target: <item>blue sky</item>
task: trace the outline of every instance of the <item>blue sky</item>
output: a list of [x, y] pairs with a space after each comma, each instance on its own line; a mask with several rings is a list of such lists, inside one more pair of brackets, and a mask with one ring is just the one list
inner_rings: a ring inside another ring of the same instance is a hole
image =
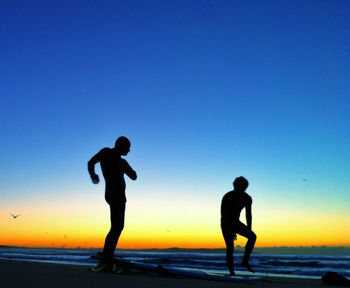
[[242, 174], [247, 177], [257, 201], [283, 203], [287, 200], [295, 206], [317, 202], [319, 210], [330, 204], [345, 215], [349, 210], [350, 120], [348, 114], [350, 106], [350, 26], [349, 1], [50, 1], [11, 1], [1, 4], [0, 44], [1, 128], [0, 195], [5, 206], [23, 201], [33, 201], [77, 193], [73, 197], [80, 197], [96, 188], [90, 185], [85, 162], [103, 146], [112, 146], [120, 134], [129, 137], [132, 143], [131, 152], [126, 158], [139, 174], [139, 181], [130, 184], [131, 193], [163, 197], [171, 201], [172, 197], [206, 197], [220, 201], [222, 194], [230, 189], [233, 178]]

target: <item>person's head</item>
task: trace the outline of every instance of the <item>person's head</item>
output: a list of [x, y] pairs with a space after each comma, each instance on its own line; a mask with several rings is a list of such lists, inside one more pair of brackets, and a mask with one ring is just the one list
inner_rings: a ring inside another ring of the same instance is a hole
[[130, 150], [131, 143], [130, 143], [129, 139], [123, 136], [122, 136], [118, 138], [115, 143], [115, 148], [120, 154], [124, 156], [127, 155]]
[[234, 190], [241, 191], [245, 191], [247, 188], [249, 184], [247, 180], [248, 179], [246, 179], [242, 176], [235, 178], [234, 183], [233, 181]]

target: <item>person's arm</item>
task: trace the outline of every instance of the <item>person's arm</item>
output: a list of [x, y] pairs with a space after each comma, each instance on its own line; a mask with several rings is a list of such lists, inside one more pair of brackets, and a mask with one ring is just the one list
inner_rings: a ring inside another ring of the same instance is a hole
[[137, 175], [135, 171], [134, 171], [125, 159], [122, 159], [121, 162], [121, 164], [123, 171], [130, 179], [135, 180], [137, 179]]
[[102, 150], [101, 151], [94, 155], [88, 162], [88, 171], [90, 175], [91, 179], [94, 184], [98, 184], [99, 182], [99, 177], [95, 172], [95, 164], [99, 162], [100, 162], [101, 158]]
[[252, 200], [251, 200], [247, 203], [246, 208], [246, 222], [249, 229], [252, 230], [252, 211], [251, 213]]

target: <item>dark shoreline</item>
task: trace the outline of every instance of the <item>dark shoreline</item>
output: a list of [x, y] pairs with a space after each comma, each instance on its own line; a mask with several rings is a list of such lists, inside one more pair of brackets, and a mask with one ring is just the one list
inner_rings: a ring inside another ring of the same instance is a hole
[[[68, 264], [57, 264], [38, 262], [30, 262], [10, 260], [0, 260], [0, 266], [2, 278], [2, 283], [5, 287], [20, 288], [26, 287], [27, 288], [48, 287], [52, 288], [89, 287], [118, 287], [123, 288], [132, 287], [136, 288], [147, 287], [159, 287], [176, 288], [180, 287], [203, 288], [210, 288], [233, 287], [233, 282], [212, 281], [197, 279], [177, 277], [163, 277], [146, 273], [117, 274], [102, 272], [92, 272], [85, 266]], [[280, 288], [295, 287], [303, 288], [310, 287], [325, 287], [320, 279], [291, 278], [283, 277], [271, 277], [267, 276], [260, 280], [256, 280], [247, 282], [234, 282], [235, 288], [252, 287]]]

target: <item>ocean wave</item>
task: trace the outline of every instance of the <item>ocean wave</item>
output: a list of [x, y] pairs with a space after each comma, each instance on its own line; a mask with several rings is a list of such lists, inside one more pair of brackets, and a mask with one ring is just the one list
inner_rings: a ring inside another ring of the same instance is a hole
[[[286, 275], [302, 275], [321, 276], [326, 272], [332, 270], [336, 271], [347, 277], [350, 276], [350, 256], [294, 255], [272, 255], [252, 254], [251, 260], [251, 264], [257, 272], [264, 274], [268, 273]], [[224, 253], [209, 253], [193, 252], [189, 253], [175, 252], [133, 252], [125, 251], [119, 252], [119, 249], [117, 254], [125, 259], [140, 262], [189, 269], [198, 269], [208, 271], [227, 271], [226, 261]], [[89, 257], [98, 251], [86, 250], [54, 249], [0, 249], [0, 259], [8, 259], [30, 261], [36, 261], [58, 263], [66, 263], [88, 265], [92, 265], [97, 261]], [[234, 256], [235, 270], [245, 273], [245, 269], [239, 265], [243, 256], [239, 254]]]
[[279, 266], [294, 267], [301, 267], [320, 268], [328, 267], [337, 268], [349, 268], [349, 263], [322, 263], [318, 261], [287, 261], [272, 260], [268, 261], [264, 261], [260, 262], [260, 265], [273, 266]]

